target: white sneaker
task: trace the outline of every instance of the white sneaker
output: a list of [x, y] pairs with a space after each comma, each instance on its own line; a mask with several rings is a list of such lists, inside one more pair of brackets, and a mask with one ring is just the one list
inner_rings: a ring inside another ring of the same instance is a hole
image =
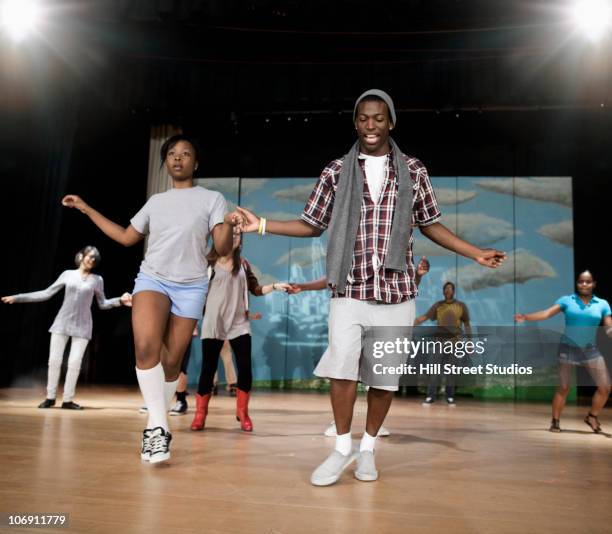
[[328, 428], [324, 431], [324, 435], [328, 437], [336, 437], [337, 435], [336, 427], [335, 422], [332, 422]]
[[381, 426], [377, 434], [377, 437], [387, 437], [390, 435], [390, 431], [386, 428], [387, 427]]
[[[335, 422], [332, 422], [329, 427], [325, 430], [324, 435], [327, 437], [337, 437], [337, 432]], [[377, 437], [387, 437], [390, 435], [390, 431], [385, 427], [381, 426], [378, 432]]]
[[375, 465], [374, 454], [372, 451], [361, 451], [357, 459], [357, 466], [354, 474], [356, 479], [363, 481], [375, 481], [378, 477], [378, 472]]
[[141, 460], [148, 461], [150, 460], [151, 447], [150, 442], [152, 429], [144, 429], [143, 434], [141, 452]]
[[150, 463], [156, 463], [166, 461], [170, 459], [170, 443], [172, 439], [171, 433], [166, 431], [161, 427], [152, 428], [150, 435], [150, 450], [149, 459]]
[[429, 406], [433, 404], [434, 402], [434, 401], [433, 397], [426, 397], [422, 404], [424, 406]]
[[312, 485], [319, 486], [326, 486], [331, 485], [337, 482], [345, 468], [353, 462], [357, 457], [359, 453], [353, 452], [346, 456], [335, 449], [322, 464], [318, 466], [312, 474], [310, 480]]

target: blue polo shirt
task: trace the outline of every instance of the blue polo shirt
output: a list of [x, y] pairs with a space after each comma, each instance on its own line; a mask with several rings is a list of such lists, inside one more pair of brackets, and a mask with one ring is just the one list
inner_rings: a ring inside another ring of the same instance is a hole
[[612, 311], [608, 302], [593, 295], [588, 304], [584, 303], [577, 294], [560, 297], [556, 302], [564, 313], [566, 326], [565, 335], [578, 346], [583, 347], [589, 344], [596, 345], [597, 328], [601, 323], [604, 317], [612, 315]]

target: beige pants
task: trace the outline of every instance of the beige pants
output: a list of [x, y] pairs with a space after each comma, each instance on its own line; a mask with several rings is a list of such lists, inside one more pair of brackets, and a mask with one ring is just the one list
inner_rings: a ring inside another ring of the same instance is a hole
[[[329, 345], [313, 372], [318, 377], [359, 381], [359, 363], [361, 352], [361, 326], [393, 326], [408, 327], [413, 326], [415, 317], [415, 303], [413, 299], [397, 304], [376, 304], [349, 298], [332, 298], [330, 304], [329, 321]], [[398, 391], [398, 385], [377, 388], [391, 391]], [[398, 384], [400, 376], [396, 375]]]

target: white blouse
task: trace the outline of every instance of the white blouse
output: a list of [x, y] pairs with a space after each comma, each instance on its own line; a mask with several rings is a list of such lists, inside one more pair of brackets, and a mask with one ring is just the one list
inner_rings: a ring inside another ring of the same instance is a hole
[[104, 292], [104, 284], [102, 276], [91, 273], [84, 278], [78, 269], [64, 271], [54, 283], [45, 290], [14, 295], [15, 303], [29, 303], [47, 301], [64, 287], [65, 291], [63, 303], [51, 327], [48, 332], [89, 339], [91, 339], [92, 331], [91, 303], [95, 294], [99, 308], [104, 310], [121, 306], [120, 297], [106, 299]]

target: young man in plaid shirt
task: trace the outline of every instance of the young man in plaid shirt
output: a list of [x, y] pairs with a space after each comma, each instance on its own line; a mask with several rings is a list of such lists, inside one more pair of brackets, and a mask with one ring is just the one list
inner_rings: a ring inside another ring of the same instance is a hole
[[327, 254], [327, 279], [332, 292], [329, 321], [329, 347], [314, 371], [316, 375], [331, 379], [331, 400], [337, 432], [335, 448], [329, 456], [312, 474], [311, 483], [320, 487], [336, 483], [349, 463], [358, 460], [354, 477], [365, 482], [378, 479], [374, 458], [376, 437], [390, 406], [396, 386], [369, 387], [366, 428], [358, 451], [353, 451], [350, 431], [359, 375], [359, 359], [361, 352], [361, 326], [412, 326], [415, 316], [414, 300], [417, 295], [412, 247], [414, 227], [437, 244], [494, 269], [506, 259], [504, 253], [491, 249], [480, 249], [460, 239], [438, 221], [441, 216], [426, 168], [418, 159], [404, 155], [389, 135], [397, 122], [392, 98], [383, 91], [372, 89], [362, 94], [356, 101], [353, 117], [358, 139], [347, 155], [330, 163], [323, 171], [298, 221], [269, 221], [238, 207], [245, 219], [243, 231], [299, 237], [317, 237], [330, 226]]

